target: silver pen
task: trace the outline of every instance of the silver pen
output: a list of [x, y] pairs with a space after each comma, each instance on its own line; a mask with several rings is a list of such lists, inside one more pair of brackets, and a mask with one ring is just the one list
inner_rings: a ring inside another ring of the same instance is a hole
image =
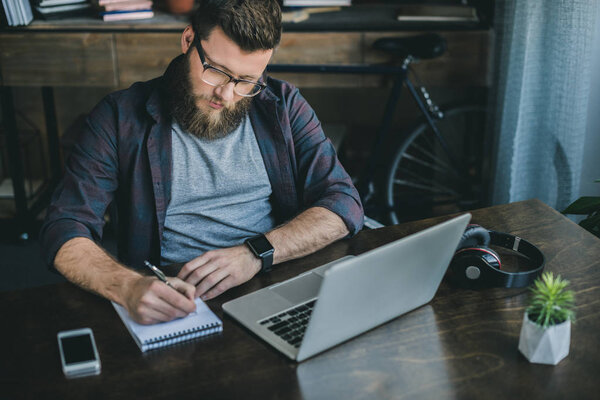
[[165, 274], [159, 269], [148, 261], [144, 261], [144, 263], [158, 278], [160, 280], [166, 284], [174, 289], [175, 289], [166, 278]]

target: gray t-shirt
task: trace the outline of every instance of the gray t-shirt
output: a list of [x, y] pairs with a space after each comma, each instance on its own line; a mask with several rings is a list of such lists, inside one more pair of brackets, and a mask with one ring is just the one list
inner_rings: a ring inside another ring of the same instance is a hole
[[270, 183], [266, 170], [250, 120], [247, 116], [239, 127], [226, 137], [214, 140], [204, 140], [182, 131], [178, 124], [174, 123], [172, 127], [172, 145], [173, 157], [171, 198], [167, 211], [161, 247], [161, 265], [186, 262], [212, 249], [229, 247], [240, 244], [247, 238], [272, 229], [275, 223], [269, 198], [272, 192]]

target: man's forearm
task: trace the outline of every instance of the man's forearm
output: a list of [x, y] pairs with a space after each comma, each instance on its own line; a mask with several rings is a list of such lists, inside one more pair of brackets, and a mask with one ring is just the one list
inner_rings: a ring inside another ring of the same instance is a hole
[[128, 286], [140, 278], [140, 274], [123, 266], [115, 260], [99, 246], [90, 239], [82, 237], [77, 237], [66, 242], [58, 251], [54, 263], [56, 269], [72, 282], [88, 290], [121, 304], [125, 303], [124, 297], [128, 290]]
[[[177, 277], [196, 287], [195, 296], [200, 296], [205, 300], [214, 298], [230, 288], [241, 284], [252, 278], [261, 268], [260, 262], [246, 246], [240, 245], [233, 247], [208, 251], [184, 264]], [[343, 220], [336, 214], [322, 207], [313, 207], [305, 211], [287, 223], [267, 233], [266, 237], [275, 249], [273, 256], [274, 263], [279, 263], [312, 253], [349, 234], [349, 232]]]
[[336, 214], [322, 207], [313, 207], [308, 209], [284, 225], [277, 228], [265, 235], [274, 248], [274, 264], [297, 258], [314, 252], [337, 240], [346, 236], [349, 232], [342, 219]]

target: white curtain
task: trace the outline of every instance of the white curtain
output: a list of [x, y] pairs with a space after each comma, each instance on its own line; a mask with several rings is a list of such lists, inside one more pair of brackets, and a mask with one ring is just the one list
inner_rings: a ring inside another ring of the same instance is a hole
[[560, 210], [579, 196], [582, 174], [596, 170], [600, 179], [600, 148], [596, 154], [585, 151], [586, 142], [598, 146], [600, 142], [587, 136], [600, 134], [592, 125], [597, 119], [588, 116], [600, 113], [600, 108], [592, 109], [593, 88], [597, 88], [595, 64], [598, 45], [597, 34], [600, 0], [498, 0], [496, 4], [495, 90], [492, 101], [494, 112], [494, 156], [492, 203], [497, 204], [536, 198]]

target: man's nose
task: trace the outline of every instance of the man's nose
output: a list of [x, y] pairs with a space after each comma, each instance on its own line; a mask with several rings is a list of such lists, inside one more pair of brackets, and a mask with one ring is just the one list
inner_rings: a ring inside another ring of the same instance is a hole
[[234, 91], [234, 87], [235, 83], [234, 82], [230, 82], [225, 85], [220, 87], [216, 88], [215, 92], [224, 102], [229, 103], [233, 101], [235, 95]]

